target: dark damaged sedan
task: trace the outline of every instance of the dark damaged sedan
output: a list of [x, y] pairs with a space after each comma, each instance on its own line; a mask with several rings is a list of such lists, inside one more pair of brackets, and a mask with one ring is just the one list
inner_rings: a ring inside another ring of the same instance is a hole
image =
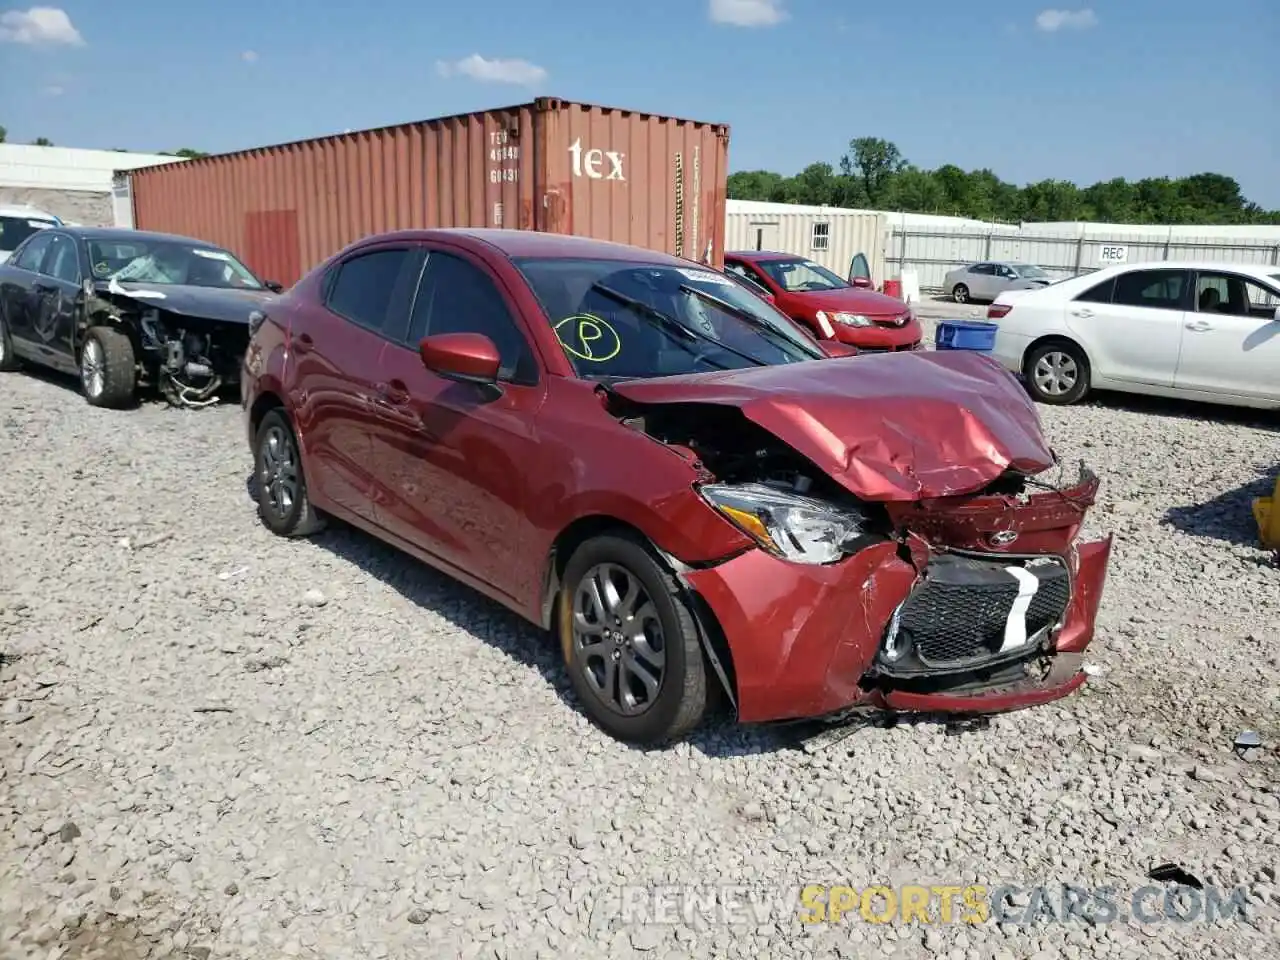
[[557, 636], [578, 698], [591, 718], [619, 739], [645, 743], [670, 741], [696, 726], [713, 697], [726, 696], [744, 723], [819, 717], [836, 722], [865, 711], [991, 714], [1041, 704], [1069, 694], [1085, 682], [1082, 654], [1092, 637], [1112, 541], [1076, 542], [1099, 481], [1081, 465], [1079, 477], [1057, 485], [1048, 478], [1055, 461], [1025, 390], [988, 358], [969, 352], [916, 352], [831, 359], [775, 310], [721, 274], [660, 253], [577, 238], [516, 231], [438, 230], [366, 237], [321, 265], [266, 310], [247, 350], [243, 394], [261, 518], [278, 535], [309, 534], [332, 514], [484, 592]]
[[261, 281], [230, 252], [194, 239], [149, 232], [117, 229], [57, 227], [36, 232], [21, 244], [0, 268], [0, 370], [13, 370], [23, 361], [79, 376], [89, 404], [111, 408], [132, 402], [139, 388], [152, 388], [176, 406], [202, 406], [215, 402], [220, 390], [237, 384], [251, 313], [279, 292], [279, 285]]

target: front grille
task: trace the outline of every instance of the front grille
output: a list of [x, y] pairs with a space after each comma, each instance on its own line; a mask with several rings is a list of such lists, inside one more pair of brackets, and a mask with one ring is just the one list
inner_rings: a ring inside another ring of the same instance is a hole
[[[1033, 562], [1016, 561], [995, 562], [948, 554], [930, 562], [923, 581], [910, 595], [899, 611], [897, 635], [892, 639], [896, 648], [925, 668], [954, 670], [1025, 654], [1038, 647], [1038, 635], [1060, 622], [1070, 601], [1071, 585], [1069, 573], [1059, 559], [1045, 558]], [[1035, 577], [1039, 582], [1024, 614], [1026, 642], [1005, 649], [1006, 632], [1022, 582], [1007, 569], [1013, 565]]]

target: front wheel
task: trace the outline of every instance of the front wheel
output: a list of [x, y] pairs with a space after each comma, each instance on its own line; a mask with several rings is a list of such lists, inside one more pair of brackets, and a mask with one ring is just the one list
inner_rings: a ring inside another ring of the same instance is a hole
[[1087, 359], [1077, 345], [1066, 341], [1055, 341], [1038, 346], [1026, 358], [1024, 372], [1028, 390], [1037, 401], [1054, 405], [1068, 405], [1078, 402], [1088, 393], [1090, 386], [1089, 367]]
[[970, 300], [970, 292], [965, 284], [957, 284], [952, 291], [952, 297], [955, 303], [968, 303]]
[[559, 600], [559, 638], [572, 685], [589, 718], [617, 740], [645, 746], [659, 745], [681, 738], [697, 726], [707, 711], [708, 679], [694, 615], [685, 602], [676, 581], [641, 540], [630, 536], [610, 534], [590, 539], [576, 550], [566, 568]]
[[137, 386], [137, 363], [132, 343], [123, 332], [108, 326], [95, 326], [88, 331], [81, 349], [80, 364], [80, 377], [85, 396], [89, 404], [96, 407], [115, 408], [126, 406], [134, 399]]

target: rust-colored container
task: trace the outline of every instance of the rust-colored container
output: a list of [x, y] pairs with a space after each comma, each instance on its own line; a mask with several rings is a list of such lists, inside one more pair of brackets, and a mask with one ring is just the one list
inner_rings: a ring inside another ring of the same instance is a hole
[[395, 229], [462, 226], [531, 229], [624, 242], [722, 266], [729, 127], [543, 97], [529, 104], [243, 151], [128, 172], [135, 227], [196, 237], [236, 251], [258, 275], [290, 285], [317, 263], [363, 236]]

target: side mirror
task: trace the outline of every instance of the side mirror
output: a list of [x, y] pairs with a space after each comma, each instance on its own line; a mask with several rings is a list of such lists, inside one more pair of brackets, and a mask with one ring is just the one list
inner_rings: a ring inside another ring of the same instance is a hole
[[870, 278], [858, 276], [859, 277], [852, 277], [850, 281], [852, 286], [859, 288], [867, 289], [873, 286], [872, 282]]
[[497, 347], [488, 337], [478, 333], [463, 332], [426, 336], [419, 344], [419, 352], [424, 368], [449, 380], [479, 384], [493, 384], [497, 380], [501, 364], [501, 360]]
[[267, 289], [272, 292], [277, 294], [283, 292], [283, 285], [276, 281], [265, 281], [263, 285]]

